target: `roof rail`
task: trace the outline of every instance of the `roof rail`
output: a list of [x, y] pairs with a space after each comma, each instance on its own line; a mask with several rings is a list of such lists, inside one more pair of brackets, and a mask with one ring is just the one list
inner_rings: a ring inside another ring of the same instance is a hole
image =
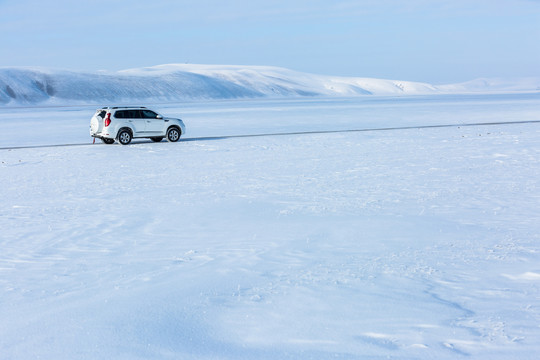
[[142, 106], [113, 106], [115, 107], [106, 106], [101, 109], [146, 109], [146, 107]]
[[146, 107], [140, 106], [134, 106], [126, 107], [128, 106], [124, 106], [122, 107], [112, 107], [112, 109], [123, 109], [134, 108], [136, 109], [141, 108], [146, 109]]

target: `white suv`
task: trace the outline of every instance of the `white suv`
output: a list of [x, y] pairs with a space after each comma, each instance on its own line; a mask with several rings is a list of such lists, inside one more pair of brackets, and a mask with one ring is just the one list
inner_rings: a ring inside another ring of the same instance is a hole
[[159, 114], [145, 107], [105, 107], [97, 110], [91, 120], [90, 131], [90, 135], [95, 138], [100, 138], [105, 144], [112, 144], [117, 140], [120, 144], [125, 145], [129, 144], [133, 138], [149, 138], [155, 142], [161, 141], [165, 138], [171, 142], [177, 142], [185, 132], [185, 125], [181, 119], [171, 118], [166, 118]]

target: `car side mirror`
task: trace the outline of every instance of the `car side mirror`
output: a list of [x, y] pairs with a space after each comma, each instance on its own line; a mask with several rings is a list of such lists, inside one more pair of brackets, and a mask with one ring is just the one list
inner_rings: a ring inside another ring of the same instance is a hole
[[158, 119], [163, 119], [163, 116], [158, 114], [156, 117]]

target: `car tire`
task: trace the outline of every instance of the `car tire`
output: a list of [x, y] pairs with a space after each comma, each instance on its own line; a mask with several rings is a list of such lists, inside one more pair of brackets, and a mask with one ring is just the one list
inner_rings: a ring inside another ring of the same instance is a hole
[[121, 145], [127, 145], [131, 142], [132, 138], [131, 132], [127, 130], [121, 130], [118, 134], [117, 138]]
[[108, 144], [112, 144], [116, 141], [114, 139], [104, 138], [101, 139], [103, 143]]
[[180, 139], [181, 135], [181, 131], [176, 127], [172, 127], [167, 130], [167, 140], [170, 142], [176, 142]]
[[161, 142], [163, 139], [163, 137], [154, 137], [150, 138], [152, 140], [150, 141], [157, 142]]

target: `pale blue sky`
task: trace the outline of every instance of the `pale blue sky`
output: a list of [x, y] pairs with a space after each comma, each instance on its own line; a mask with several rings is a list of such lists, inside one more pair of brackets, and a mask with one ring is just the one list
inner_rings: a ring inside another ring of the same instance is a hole
[[435, 84], [464, 81], [482, 77], [511, 77], [540, 76], [540, 1], [536, 0], [331, 0], [220, 0], [131, 0], [87, 0], [83, 2], [68, 0], [0, 0], [0, 66], [38, 66], [90, 71], [123, 69], [170, 63], [186, 63], [281, 66], [301, 71], [331, 75], [358, 76], [431, 82]]

